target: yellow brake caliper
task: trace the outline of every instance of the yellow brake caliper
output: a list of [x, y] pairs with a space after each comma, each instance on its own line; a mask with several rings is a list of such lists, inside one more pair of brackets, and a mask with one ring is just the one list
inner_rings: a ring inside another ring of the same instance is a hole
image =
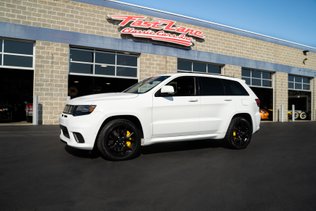
[[233, 138], [235, 139], [237, 135], [236, 131], [233, 131]]
[[131, 135], [130, 131], [127, 130], [126, 135], [127, 141], [126, 142], [126, 146], [129, 148], [131, 148], [132, 144], [131, 142], [132, 138], [130, 137]]

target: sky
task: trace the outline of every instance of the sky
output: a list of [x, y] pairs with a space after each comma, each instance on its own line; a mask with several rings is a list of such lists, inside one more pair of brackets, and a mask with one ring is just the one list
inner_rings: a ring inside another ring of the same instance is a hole
[[281, 39], [309, 46], [316, 48], [316, 0], [121, 0], [119, 1], [174, 13], [201, 19], [253, 32]]

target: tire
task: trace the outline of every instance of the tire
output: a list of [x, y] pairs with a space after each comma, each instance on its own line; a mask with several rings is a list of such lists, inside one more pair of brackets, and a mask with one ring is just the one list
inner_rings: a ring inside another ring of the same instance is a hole
[[227, 131], [225, 138], [225, 142], [228, 147], [234, 149], [242, 149], [246, 148], [249, 144], [251, 140], [252, 134], [252, 128], [250, 123], [245, 118], [241, 117], [237, 117], [233, 118]]
[[131, 121], [123, 119], [115, 119], [106, 124], [101, 130], [98, 137], [97, 142], [97, 147], [100, 152], [102, 156], [109, 160], [117, 161], [130, 159], [135, 157], [140, 154], [140, 133], [136, 126]]
[[306, 112], [301, 112], [299, 116], [301, 120], [305, 120], [307, 117], [307, 116]]

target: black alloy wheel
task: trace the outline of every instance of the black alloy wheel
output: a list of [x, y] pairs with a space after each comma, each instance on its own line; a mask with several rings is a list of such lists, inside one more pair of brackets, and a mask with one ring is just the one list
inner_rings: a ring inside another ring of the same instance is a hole
[[237, 117], [233, 118], [229, 127], [226, 135], [225, 140], [228, 146], [234, 149], [242, 149], [246, 148], [249, 144], [251, 140], [252, 134], [252, 128], [249, 122], [245, 118], [241, 117]]
[[97, 142], [97, 146], [102, 155], [106, 158], [110, 160], [124, 160], [133, 158], [139, 155], [140, 149], [140, 137], [139, 132], [135, 125], [131, 121], [123, 119], [117, 119], [111, 121], [104, 126], [101, 131], [98, 138]]

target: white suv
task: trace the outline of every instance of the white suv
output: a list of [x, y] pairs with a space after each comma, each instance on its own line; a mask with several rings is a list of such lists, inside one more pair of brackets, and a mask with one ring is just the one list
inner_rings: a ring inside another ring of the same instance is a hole
[[76, 98], [69, 101], [60, 117], [61, 134], [60, 138], [70, 146], [91, 151], [95, 146], [105, 158], [112, 160], [124, 160], [137, 156], [140, 152], [141, 145], [149, 145], [155, 143], [204, 139], [222, 139], [231, 147], [237, 149], [246, 148], [250, 141], [253, 133], [260, 128], [259, 100], [243, 80], [221, 76], [186, 73], [178, 73], [149, 78], [140, 82], [120, 93], [97, 94]]

